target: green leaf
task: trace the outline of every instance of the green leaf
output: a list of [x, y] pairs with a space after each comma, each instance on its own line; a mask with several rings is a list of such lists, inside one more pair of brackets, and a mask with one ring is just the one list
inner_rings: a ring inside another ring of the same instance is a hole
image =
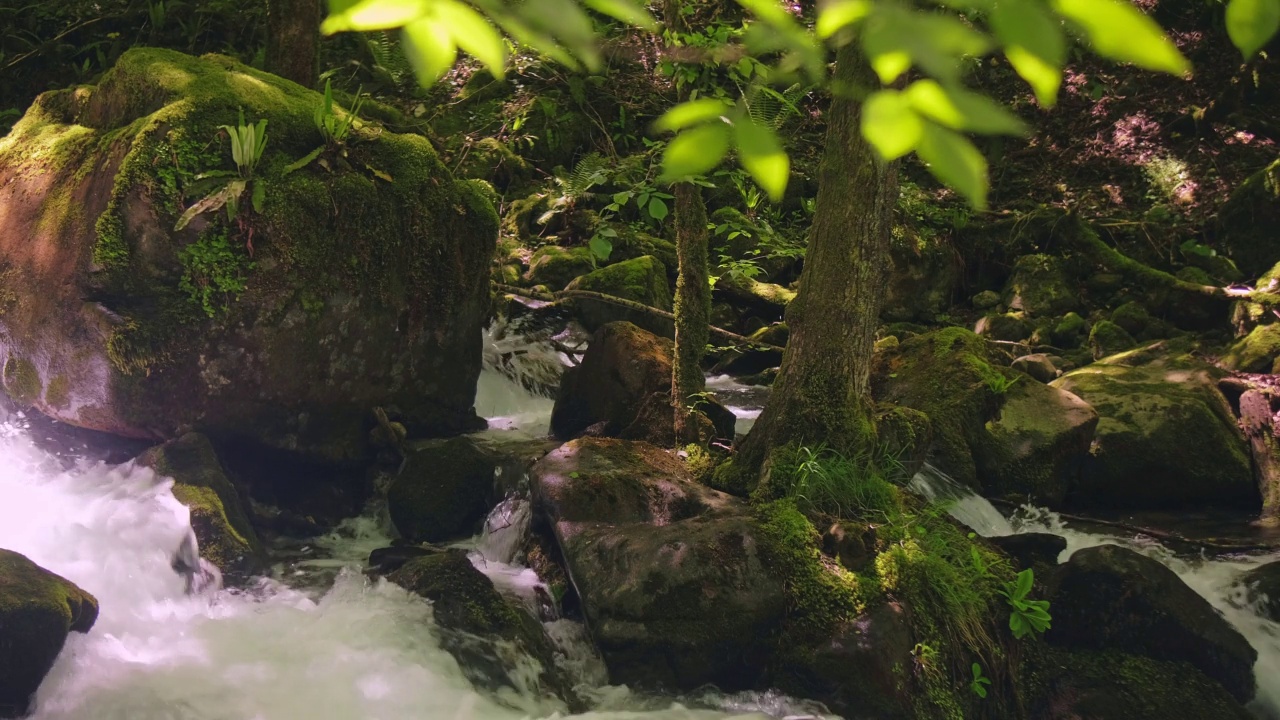
[[608, 259], [612, 251], [613, 247], [612, 242], [606, 237], [598, 233], [591, 238], [588, 242], [588, 246], [595, 257], [602, 261]]
[[958, 79], [962, 70], [961, 58], [985, 55], [991, 44], [988, 38], [955, 17], [931, 13], [913, 12], [886, 3], [874, 12], [862, 34], [864, 51], [882, 83], [889, 84], [895, 80], [914, 63], [931, 75], [941, 79]]
[[1047, 108], [1054, 106], [1061, 79], [1061, 68], [1066, 56], [1066, 46], [1060, 22], [1050, 14], [1039, 0], [1003, 0], [994, 7], [991, 16], [991, 26], [996, 36], [1004, 46], [1006, 55], [1017, 73], [1030, 84], [1041, 105]]
[[682, 103], [673, 107], [662, 115], [653, 125], [656, 132], [678, 131], [693, 125], [721, 118], [732, 110], [732, 106], [720, 99], [705, 98]]
[[1053, 7], [1060, 15], [1073, 21], [1082, 28], [1098, 53], [1110, 59], [1133, 63], [1144, 68], [1181, 75], [1189, 71], [1191, 66], [1153, 20], [1135, 7], [1124, 0], [1052, 0]]
[[734, 125], [740, 162], [760, 187], [775, 202], [781, 200], [789, 178], [790, 162], [773, 129], [753, 122], [749, 117], [743, 116]]
[[659, 198], [655, 197], [648, 203], [648, 213], [653, 219], [660, 222], [668, 216], [669, 211], [665, 202]]
[[328, 34], [350, 30], [361, 31], [391, 29], [403, 26], [426, 13], [428, 8], [427, 0], [364, 0], [354, 4], [339, 12], [330, 15], [321, 25], [321, 32]]
[[712, 122], [685, 130], [672, 139], [664, 152], [662, 180], [667, 182], [687, 176], [705, 173], [719, 164], [729, 149], [729, 127], [723, 122]]
[[420, 81], [424, 86], [434, 82], [452, 67], [456, 61], [456, 45], [447, 27], [433, 18], [423, 18], [409, 23], [403, 28], [402, 39], [408, 57]]
[[923, 133], [924, 124], [902, 93], [894, 90], [881, 90], [870, 95], [861, 108], [861, 128], [863, 135], [884, 160], [889, 161], [905, 155], [915, 149]]
[[286, 175], [304, 167], [316, 159], [323, 150], [323, 145], [315, 149], [295, 162], [288, 165], [284, 168], [282, 174]]
[[985, 209], [988, 189], [987, 164], [984, 157], [968, 139], [953, 131], [932, 123], [926, 123], [916, 150], [922, 160], [927, 163], [931, 173], [946, 185], [960, 193], [977, 209]]
[[613, 195], [612, 198], [615, 203], [620, 206], [624, 205], [631, 199], [631, 193], [628, 191], [621, 191]]
[[739, 4], [750, 11], [763, 21], [778, 27], [796, 26], [795, 20], [777, 0], [738, 0]]
[[265, 200], [265, 193], [266, 187], [261, 181], [253, 182], [253, 187], [251, 197], [251, 202], [254, 212], [262, 214]]
[[1280, 0], [1230, 0], [1226, 10], [1226, 23], [1228, 34], [1233, 43], [1242, 53], [1246, 61], [1252, 58], [1280, 29]]
[[1029, 593], [1032, 587], [1034, 580], [1034, 572], [1030, 569], [1025, 569], [1017, 574], [1016, 596], [1020, 598], [1025, 598]]
[[1026, 125], [1002, 106], [985, 96], [954, 86], [945, 87], [936, 81], [925, 79], [913, 83], [903, 93], [913, 108], [922, 115], [950, 128], [985, 134], [999, 134], [1020, 135], [1026, 132]]
[[868, 0], [839, 0], [825, 6], [820, 12], [816, 24], [816, 34], [823, 39], [827, 39], [843, 28], [859, 21], [871, 13], [873, 6]]
[[500, 33], [472, 8], [454, 0], [436, 0], [434, 10], [439, 21], [448, 27], [448, 31], [457, 45], [480, 61], [495, 78], [503, 79], [506, 57], [506, 45]]
[[628, 24], [636, 26], [652, 32], [657, 32], [658, 28], [656, 20], [643, 6], [624, 0], [584, 0], [585, 5], [602, 14]]
[[1046, 62], [1038, 56], [1020, 47], [1007, 47], [1005, 50], [1006, 56], [1015, 70], [1032, 88], [1036, 95], [1038, 101], [1044, 108], [1052, 108], [1056, 103], [1057, 92], [1061, 83], [1062, 73], [1061, 68]]

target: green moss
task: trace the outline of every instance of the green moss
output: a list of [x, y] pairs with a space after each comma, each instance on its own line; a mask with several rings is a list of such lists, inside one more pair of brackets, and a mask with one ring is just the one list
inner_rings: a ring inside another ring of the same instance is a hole
[[253, 264], [244, 252], [235, 250], [229, 241], [227, 229], [216, 224], [196, 242], [186, 246], [178, 254], [184, 270], [178, 287], [211, 318], [220, 312], [225, 312], [228, 306], [245, 290], [247, 276], [253, 269]]
[[593, 271], [596, 266], [595, 259], [589, 248], [585, 247], [564, 248], [556, 246], [546, 246], [536, 251], [530, 259], [529, 268], [525, 276], [526, 283], [532, 285], [545, 285], [553, 291], [561, 290], [575, 278]]
[[1089, 329], [1087, 321], [1081, 316], [1074, 312], [1068, 312], [1054, 325], [1051, 334], [1052, 341], [1066, 348], [1077, 347], [1086, 335]]
[[1099, 358], [1130, 349], [1137, 343], [1134, 339], [1124, 328], [1113, 322], [1106, 320], [1101, 320], [1094, 324], [1089, 336], [1089, 344], [1095, 358]]
[[39, 374], [35, 367], [31, 362], [11, 354], [5, 363], [3, 370], [3, 377], [5, 389], [11, 399], [20, 404], [28, 406], [32, 405], [40, 400], [43, 390]]
[[68, 379], [65, 375], [57, 375], [51, 379], [45, 392], [45, 403], [49, 406], [56, 409], [63, 409], [69, 406], [70, 402], [70, 383]]
[[1224, 366], [1230, 369], [1243, 372], [1264, 373], [1277, 373], [1277, 359], [1280, 359], [1280, 323], [1256, 326], [1246, 337], [1236, 342], [1222, 359]]
[[253, 543], [239, 531], [229, 519], [221, 498], [213, 488], [175, 483], [171, 491], [178, 501], [190, 509], [193, 526], [203, 526], [218, 531], [198, 533], [204, 536], [199, 548], [202, 556], [223, 570], [233, 567], [245, 556], [253, 552]]

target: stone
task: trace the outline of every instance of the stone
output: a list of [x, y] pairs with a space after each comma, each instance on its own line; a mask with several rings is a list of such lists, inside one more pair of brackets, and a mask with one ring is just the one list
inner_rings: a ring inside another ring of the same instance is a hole
[[1221, 359], [1222, 366], [1230, 370], [1249, 373], [1265, 373], [1276, 374], [1280, 366], [1280, 324], [1266, 324], [1254, 327], [1247, 336], [1237, 341]]
[[1049, 355], [1042, 353], [1034, 353], [1028, 355], [1020, 356], [1012, 361], [1011, 367], [1025, 373], [1037, 381], [1046, 384], [1056, 379], [1062, 373]]
[[23, 555], [0, 548], [0, 717], [13, 718], [26, 716], [31, 699], [58, 656], [70, 632], [88, 633], [98, 617], [98, 604], [95, 598], [71, 582], [40, 567]]
[[[606, 266], [574, 279], [565, 289], [594, 292], [616, 297], [668, 312], [672, 311], [672, 298], [665, 267], [655, 257], [646, 255]], [[674, 337], [674, 325], [671, 320], [616, 304], [587, 298], [572, 298], [572, 306], [588, 332], [593, 332], [605, 324], [616, 321], [627, 321], [661, 336]]]
[[979, 320], [975, 325], [974, 329], [975, 333], [995, 340], [1011, 342], [1020, 342], [1028, 338], [1032, 332], [1032, 326], [1018, 313], [990, 313]]
[[404, 538], [412, 542], [438, 542], [474, 535], [495, 500], [495, 470], [499, 467], [500, 459], [468, 436], [418, 443], [410, 447], [399, 471], [387, 489], [388, 512], [395, 527]]
[[1258, 654], [1243, 637], [1205, 600], [1163, 564], [1121, 546], [1105, 545], [1078, 550], [1061, 569], [1051, 603], [1053, 622], [1044, 637], [1053, 645], [1098, 651], [1115, 650], [1165, 661], [1186, 662], [1222, 685], [1237, 701], [1246, 702], [1256, 693], [1253, 666]]
[[531, 286], [544, 285], [551, 291], [563, 290], [573, 279], [591, 272], [596, 268], [596, 262], [589, 248], [585, 247], [564, 248], [552, 245], [547, 245], [535, 251], [530, 260], [528, 270], [524, 276], [525, 283]]
[[959, 295], [964, 280], [961, 263], [957, 261], [958, 251], [945, 233], [928, 240], [909, 235], [890, 244], [890, 264], [880, 318], [888, 322], [907, 321], [933, 322], [938, 316], [947, 312]]
[[1055, 324], [1050, 332], [1050, 337], [1057, 345], [1068, 349], [1078, 347], [1088, 335], [1090, 328], [1087, 321], [1076, 312], [1068, 312]]
[[244, 509], [239, 492], [228, 478], [213, 446], [204, 435], [190, 433], [175, 440], [148, 450], [134, 461], [139, 465], [150, 468], [160, 475], [175, 479], [172, 491], [176, 499], [190, 509], [192, 527], [197, 538], [200, 555], [219, 568], [226, 580], [244, 580], [267, 569], [267, 561], [261, 542]]
[[1280, 622], [1280, 561], [1275, 561], [1251, 569], [1242, 576], [1239, 583], [1245, 590], [1247, 600], [1260, 610], [1261, 614], [1275, 622]]
[[1258, 510], [1261, 500], [1254, 480], [1246, 440], [1227, 401], [1216, 386], [1222, 372], [1161, 342], [1148, 347], [1109, 357], [1063, 375], [1050, 386], [1070, 392], [1090, 404], [1100, 417], [1080, 481], [1068, 504], [1075, 507], [1147, 509], [1214, 506]]
[[974, 295], [971, 299], [971, 303], [974, 308], [980, 310], [989, 310], [995, 308], [1001, 301], [1000, 294], [992, 290], [984, 290]]
[[1007, 495], [1041, 504], [1060, 506], [1074, 488], [1089, 457], [1089, 449], [1100, 417], [1087, 402], [1069, 392], [1027, 378], [1014, 384], [1006, 391], [998, 414], [985, 425], [987, 437], [975, 454], [978, 470], [985, 491], [990, 494]]
[[[321, 95], [223, 56], [192, 57], [161, 48], [128, 49], [97, 84], [44, 93], [0, 144], [0, 266], [7, 295], [0, 292], [0, 360], [9, 370], [4, 385], [38, 411], [69, 424], [130, 437], [163, 441], [197, 429], [217, 441], [238, 439], [328, 462], [355, 464], [365, 456], [370, 408], [394, 402], [404, 411], [406, 428], [417, 436], [454, 433], [478, 426], [472, 404], [481, 362], [481, 330], [489, 304], [487, 276], [497, 234], [497, 215], [478, 183], [454, 180], [424, 136], [390, 132], [372, 123], [356, 127], [349, 149], [351, 169], [324, 170], [315, 163], [286, 175], [283, 168], [323, 144], [312, 119]], [[236, 125], [241, 109], [247, 122], [267, 121], [265, 151], [233, 223], [221, 209], [196, 215], [182, 230], [175, 229], [183, 209], [200, 199], [195, 174], [234, 169], [220, 125]], [[248, 200], [260, 192], [260, 212]]]
[[1088, 343], [1095, 360], [1133, 348], [1138, 343], [1129, 333], [1120, 326], [1108, 320], [1102, 320], [1095, 323], [1090, 331]]
[[1032, 532], [987, 538], [990, 542], [1012, 558], [1020, 568], [1053, 567], [1058, 564], [1058, 559], [1067, 546], [1066, 538], [1060, 535], [1049, 533]]
[[1041, 254], [1019, 256], [1005, 288], [1006, 305], [1012, 310], [1020, 310], [1032, 316], [1059, 316], [1079, 307], [1079, 291], [1070, 280], [1065, 261], [1057, 257]]
[[[674, 444], [674, 418], [671, 401], [673, 343], [627, 322], [613, 322], [596, 330], [580, 365], [564, 371], [551, 418], [551, 431], [557, 438], [570, 439], [584, 433], [589, 427], [603, 423], [598, 433], [612, 437], [647, 440], [660, 445]], [[733, 439], [735, 417], [715, 400], [706, 399], [697, 405], [707, 419], [704, 434], [726, 440]]]

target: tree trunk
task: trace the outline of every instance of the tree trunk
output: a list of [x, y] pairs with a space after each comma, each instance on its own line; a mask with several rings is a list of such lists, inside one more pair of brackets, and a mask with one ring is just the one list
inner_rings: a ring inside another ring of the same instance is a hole
[[773, 450], [789, 444], [825, 445], [849, 455], [872, 449], [875, 433], [869, 385], [870, 369], [888, 265], [891, 218], [898, 194], [897, 163], [883, 164], [860, 135], [860, 102], [851, 96], [852, 87], [873, 87], [874, 79], [854, 43], [839, 49], [833, 83], [835, 95], [826, 116], [828, 125], [824, 155], [820, 165], [817, 203], [798, 294], [785, 312], [791, 335], [769, 401], [735, 457], [731, 473], [748, 488], [755, 485]]
[[309, 88], [313, 88], [317, 85], [318, 67], [319, 27], [321, 16], [320, 0], [268, 0], [267, 29], [267, 45], [265, 53], [265, 70]]
[[674, 217], [678, 263], [678, 274], [675, 299], [675, 356], [673, 366], [672, 400], [675, 416], [675, 434], [678, 445], [699, 442], [697, 412], [692, 397], [704, 391], [705, 384], [701, 366], [709, 336], [711, 299], [709, 281], [709, 269], [706, 209], [699, 186], [685, 182], [674, 186]]

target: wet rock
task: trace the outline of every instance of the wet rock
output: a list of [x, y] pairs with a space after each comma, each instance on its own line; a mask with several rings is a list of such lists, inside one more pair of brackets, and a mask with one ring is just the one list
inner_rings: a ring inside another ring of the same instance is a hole
[[782, 353], [789, 338], [789, 331], [785, 323], [776, 323], [759, 328], [748, 337], [755, 342], [774, 346], [779, 349], [754, 346], [736, 347], [725, 351], [709, 372], [713, 375], [726, 374], [737, 377], [755, 375], [779, 366], [781, 362]]
[[1066, 539], [1062, 536], [1050, 533], [1018, 533], [1012, 535], [989, 537], [989, 541], [1016, 561], [1019, 567], [1028, 568], [1043, 566], [1056, 567], [1060, 555], [1067, 547]]
[[[609, 265], [581, 276], [569, 283], [565, 290], [589, 291], [617, 297], [668, 312], [672, 311], [672, 298], [665, 267], [653, 256], [643, 256]], [[612, 303], [585, 298], [574, 298], [573, 306], [584, 327], [591, 332], [610, 322], [627, 321], [661, 336], [674, 336], [674, 326], [671, 320]]]
[[1248, 571], [1240, 580], [1240, 584], [1245, 590], [1247, 600], [1258, 608], [1264, 616], [1275, 622], [1280, 622], [1280, 562], [1271, 562]]
[[1028, 379], [1014, 384], [1004, 394], [999, 413], [985, 425], [986, 437], [975, 453], [979, 474], [987, 493], [1013, 495], [1043, 504], [1060, 505], [1075, 486], [1089, 457], [1089, 448], [1099, 421], [1098, 413], [1086, 402], [1072, 393]]
[[54, 663], [70, 632], [88, 633], [97, 619], [98, 605], [96, 599], [69, 581], [36, 565], [23, 555], [0, 549], [0, 717], [15, 718], [25, 716], [31, 698]]
[[1164, 342], [1146, 348], [1113, 356], [1063, 375], [1051, 385], [1081, 397], [1100, 415], [1088, 461], [1070, 503], [1078, 507], [1171, 508], [1206, 505], [1258, 509], [1260, 500], [1250, 463], [1247, 444], [1228, 403], [1215, 385], [1222, 372], [1188, 355], [1177, 352]]
[[1067, 651], [1060, 648], [1046, 648], [1029, 654], [1026, 670], [1033, 680], [1029, 717], [1035, 720], [1208, 720], [1250, 720], [1255, 717], [1219, 684], [1185, 662], [1163, 662], [1153, 658], [1113, 651]]
[[401, 468], [387, 489], [388, 509], [392, 522], [403, 537], [412, 542], [437, 542], [471, 535], [476, 531], [495, 499], [495, 473], [500, 461], [497, 456], [467, 436], [411, 444]]
[[[645, 440], [666, 446], [674, 442], [674, 418], [670, 402], [673, 346], [670, 340], [653, 335], [630, 323], [616, 321], [597, 330], [580, 365], [565, 371], [551, 416], [551, 430], [556, 437], [567, 439], [581, 435], [591, 426], [604, 422], [599, 434], [614, 437]], [[729, 440], [734, 436], [734, 417], [716, 401], [707, 400], [700, 403], [700, 410], [707, 418], [705, 436]]]
[[1078, 307], [1080, 293], [1070, 280], [1070, 275], [1062, 259], [1049, 255], [1033, 254], [1018, 257], [1005, 289], [1006, 303], [1010, 309], [1023, 311], [1032, 316], [1059, 316]]
[[[131, 48], [94, 86], [49, 92], [37, 100], [0, 150], [0, 266], [9, 298], [23, 298], [0, 311], [0, 360], [8, 369], [4, 385], [42, 413], [77, 426], [156, 441], [198, 429], [218, 442], [237, 439], [327, 462], [358, 463], [365, 455], [370, 407], [396, 402], [405, 412], [405, 426], [416, 436], [454, 433], [477, 426], [472, 404], [481, 361], [481, 329], [488, 306], [488, 271], [498, 230], [495, 210], [475, 182], [453, 180], [426, 138], [370, 126], [354, 131], [349, 168], [328, 173], [315, 164], [285, 175], [282, 168], [317, 147], [313, 114], [321, 95], [221, 56], [194, 57], [156, 48]], [[233, 168], [218, 127], [236, 124], [240, 109], [249, 122], [266, 119], [268, 141], [251, 190], [265, 189], [261, 211], [242, 214], [243, 226], [217, 211], [198, 215], [181, 231], [174, 229], [182, 209], [200, 199], [195, 174]], [[395, 178], [393, 183], [373, 179], [368, 169]]]
[[1024, 372], [1035, 380], [1046, 384], [1056, 379], [1061, 373], [1057, 366], [1049, 355], [1042, 353], [1035, 353], [1016, 358], [1011, 365], [1014, 369]]
[[192, 526], [197, 539], [201, 557], [214, 564], [227, 580], [243, 580], [264, 570], [267, 565], [266, 557], [257, 534], [244, 510], [239, 492], [226, 475], [213, 446], [205, 436], [190, 432], [178, 439], [148, 450], [136, 459], [137, 464], [153, 469], [157, 474], [175, 479], [172, 491], [176, 499], [190, 509]]
[[391, 573], [399, 569], [412, 560], [439, 552], [433, 548], [408, 544], [375, 549], [370, 554], [367, 563], [371, 572], [384, 575]]
[[1129, 549], [1116, 546], [1100, 546], [1077, 551], [1061, 569], [1052, 601], [1053, 624], [1045, 637], [1051, 644], [1098, 651], [1115, 650], [1165, 661], [1186, 662], [1222, 685], [1235, 699], [1246, 703], [1255, 693], [1253, 666], [1257, 655], [1246, 639], [1215, 611], [1213, 607], [1164, 565]]
[[[409, 560], [387, 576], [388, 580], [432, 602], [433, 616], [442, 631], [442, 645], [457, 658], [464, 674], [474, 683], [488, 689], [511, 687], [520, 692], [559, 697], [576, 705], [568, 680], [555, 664], [555, 651], [537, 619], [498, 592], [492, 581], [473, 565], [464, 550], [451, 549], [431, 552]], [[523, 670], [528, 658], [536, 662], [535, 681], [531, 688]]]

